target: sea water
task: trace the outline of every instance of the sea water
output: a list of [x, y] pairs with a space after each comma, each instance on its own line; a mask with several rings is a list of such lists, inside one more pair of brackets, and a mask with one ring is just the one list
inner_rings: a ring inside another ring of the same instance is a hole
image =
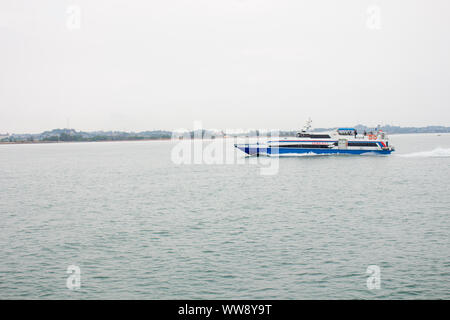
[[[172, 149], [180, 142], [161, 141], [0, 145], [0, 299], [7, 299], [362, 299], [450, 299], [450, 134], [394, 135], [390, 142], [398, 150], [389, 156], [312, 156], [279, 158], [277, 172], [263, 176], [259, 163], [253, 165], [248, 158], [237, 164], [178, 164], [173, 161]], [[237, 157], [246, 158], [239, 150], [232, 149]]]

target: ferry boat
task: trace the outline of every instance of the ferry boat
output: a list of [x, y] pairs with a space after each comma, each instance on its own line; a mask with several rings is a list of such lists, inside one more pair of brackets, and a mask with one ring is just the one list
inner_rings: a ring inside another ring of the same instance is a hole
[[235, 144], [235, 147], [249, 155], [285, 155], [308, 154], [314, 155], [329, 154], [351, 154], [355, 155], [368, 154], [374, 154], [389, 155], [396, 149], [389, 144], [388, 136], [378, 128], [371, 132], [359, 132], [354, 128], [339, 128], [330, 132], [315, 133], [310, 132], [311, 124], [312, 123], [309, 119], [303, 129], [299, 132], [295, 138], [284, 138], [276, 140], [270, 140], [265, 143], [243, 144]]

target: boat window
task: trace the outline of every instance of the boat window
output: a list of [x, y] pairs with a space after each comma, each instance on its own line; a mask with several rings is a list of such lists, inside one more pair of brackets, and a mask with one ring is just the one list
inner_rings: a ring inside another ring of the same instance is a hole
[[318, 134], [311, 134], [311, 138], [317, 138], [322, 139], [327, 138], [331, 138], [330, 135]]
[[326, 134], [316, 134], [302, 133], [298, 133], [297, 136], [298, 137], [312, 138], [321, 139], [326, 139], [331, 138], [330, 135]]
[[282, 145], [278, 147], [283, 148], [315, 148], [313, 149], [322, 148], [329, 148], [328, 146], [330, 145], [326, 144], [292, 144], [290, 145]]
[[372, 142], [348, 142], [348, 146], [351, 147], [377, 147], [378, 145], [376, 143]]

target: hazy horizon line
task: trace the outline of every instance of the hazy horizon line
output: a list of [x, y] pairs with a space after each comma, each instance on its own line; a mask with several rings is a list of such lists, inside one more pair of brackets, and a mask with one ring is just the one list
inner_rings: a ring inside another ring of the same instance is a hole
[[[273, 128], [258, 128], [254, 127], [244, 128], [225, 128], [225, 129], [209, 127], [194, 128], [158, 129], [132, 130], [127, 130], [111, 129], [107, 130], [103, 129], [89, 130], [80, 130], [75, 128], [61, 127], [51, 129], [47, 129], [39, 132], [1, 132], [0, 130], [0, 135], [36, 135], [41, 134], [45, 132], [50, 132], [56, 130], [72, 130], [76, 132], [84, 132], [88, 133], [97, 132], [112, 132], [131, 133], [154, 132], [158, 131], [169, 132], [173, 132], [186, 131], [191, 132], [199, 130], [231, 132], [245, 132], [257, 130], [260, 131], [295, 131], [300, 130], [303, 126], [298, 126], [300, 127], [287, 129]], [[405, 126], [389, 124], [384, 124], [379, 127], [388, 127], [420, 129], [434, 127], [450, 128], [450, 126], [442, 125], [409, 126]], [[311, 129], [314, 130], [322, 129], [326, 130], [333, 129], [340, 127], [357, 127], [376, 128], [376, 126], [370, 126], [360, 123], [352, 126], [316, 127], [313, 126]]]

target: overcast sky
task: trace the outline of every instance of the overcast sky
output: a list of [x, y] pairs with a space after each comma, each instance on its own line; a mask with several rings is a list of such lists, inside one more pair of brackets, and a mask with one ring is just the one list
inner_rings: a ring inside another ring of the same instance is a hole
[[0, 0], [0, 132], [30, 133], [69, 126], [78, 130], [140, 130], [191, 128], [194, 120], [200, 120], [206, 128], [266, 128], [295, 129], [301, 127], [307, 118], [312, 117], [315, 128], [362, 124], [392, 124], [405, 126], [450, 125], [450, 0], [372, 0], [164, 0], [82, 0], [74, 1], [52, 0]]

